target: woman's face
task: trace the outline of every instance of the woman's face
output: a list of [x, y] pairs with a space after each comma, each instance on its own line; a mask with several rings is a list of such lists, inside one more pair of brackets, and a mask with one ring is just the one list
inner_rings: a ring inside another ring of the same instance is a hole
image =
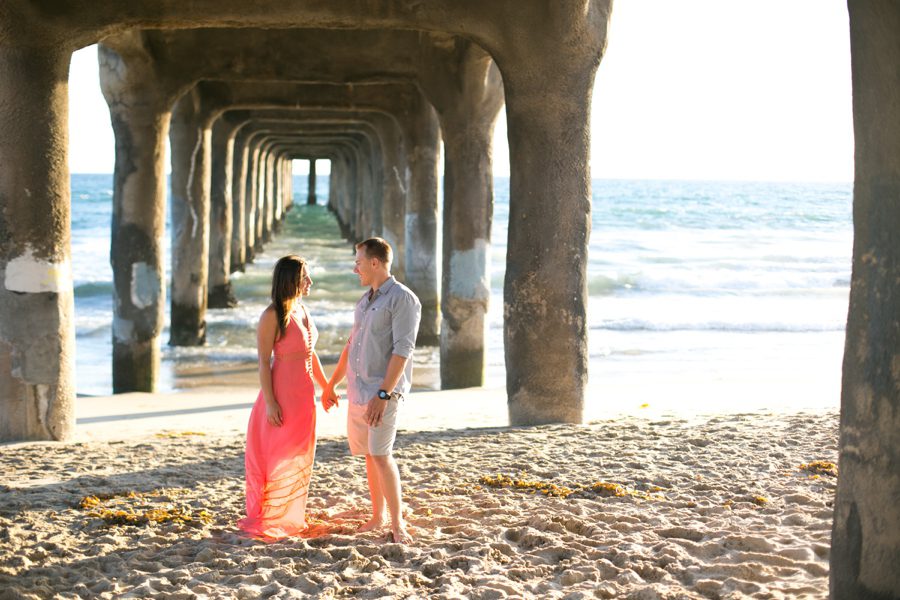
[[313, 282], [311, 278], [307, 269], [302, 269], [300, 276], [300, 293], [301, 297], [310, 295], [310, 290]]

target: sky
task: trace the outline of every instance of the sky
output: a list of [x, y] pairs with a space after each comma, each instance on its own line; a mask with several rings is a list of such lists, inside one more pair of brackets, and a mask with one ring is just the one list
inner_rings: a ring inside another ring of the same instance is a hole
[[[594, 178], [774, 181], [853, 181], [853, 143], [849, 33], [846, 1], [838, 0], [615, 0], [605, 55], [596, 74], [591, 113], [591, 173]], [[114, 140], [107, 108], [99, 88], [95, 46], [74, 53], [70, 69], [70, 168], [73, 173], [111, 173], [114, 165]], [[505, 114], [501, 111], [495, 131], [494, 174], [509, 175]], [[296, 172], [306, 171], [303, 163]]]

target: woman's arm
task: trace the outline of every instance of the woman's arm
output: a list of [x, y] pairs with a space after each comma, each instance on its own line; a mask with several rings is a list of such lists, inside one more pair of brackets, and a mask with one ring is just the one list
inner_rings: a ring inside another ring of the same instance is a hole
[[276, 311], [270, 307], [263, 312], [260, 318], [257, 329], [258, 369], [261, 390], [266, 404], [267, 420], [272, 426], [280, 426], [282, 422], [281, 408], [275, 397], [272, 381], [271, 357], [278, 328]]
[[343, 350], [330, 379], [323, 390], [322, 399], [323, 408], [327, 411], [333, 406], [338, 405], [338, 397], [334, 389], [344, 378], [346, 372], [349, 348], [349, 340]]
[[345, 376], [347, 367], [349, 348], [349, 341], [348, 341], [341, 353], [339, 360], [328, 384], [332, 388], [333, 388], [342, 382]]
[[323, 368], [319, 358], [316, 352], [312, 350], [312, 361], [313, 377], [323, 392], [325, 391], [328, 385], [328, 381], [325, 376]]

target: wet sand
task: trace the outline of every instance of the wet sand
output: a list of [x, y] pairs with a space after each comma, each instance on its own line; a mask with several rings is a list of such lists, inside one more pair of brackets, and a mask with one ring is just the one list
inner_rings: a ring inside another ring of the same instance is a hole
[[836, 410], [724, 413], [701, 416], [630, 406], [583, 425], [504, 427], [505, 407], [500, 390], [421, 393], [410, 399], [396, 447], [415, 544], [406, 547], [386, 542], [381, 534], [355, 534], [369, 508], [363, 461], [350, 457], [342, 434], [343, 414], [319, 414], [320, 436], [309, 501], [312, 526], [307, 537], [268, 543], [242, 537], [234, 526], [243, 511], [243, 426], [256, 390], [249, 388], [118, 399], [80, 399], [78, 440], [68, 443], [23, 443], [0, 446], [0, 598], [94, 597], [225, 598], [361, 597], [472, 598], [536, 597], [547, 598], [823, 598], [827, 596], [829, 543], [836, 477], [798, 469], [802, 463], [837, 460], [838, 418]]

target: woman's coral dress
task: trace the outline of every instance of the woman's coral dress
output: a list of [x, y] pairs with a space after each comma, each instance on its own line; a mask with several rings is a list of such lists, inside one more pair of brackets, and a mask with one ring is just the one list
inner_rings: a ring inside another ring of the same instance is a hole
[[[282, 425], [276, 428], [267, 422], [265, 400], [261, 390], [252, 409], [248, 426], [245, 460], [246, 476], [246, 517], [237, 523], [243, 531], [253, 536], [276, 539], [298, 534], [306, 527], [305, 513], [310, 477], [315, 455], [316, 440], [315, 436], [316, 414], [314, 401], [315, 393], [312, 377], [312, 354], [318, 335], [316, 328], [303, 305], [292, 313], [284, 334], [274, 344], [274, 360], [272, 368], [272, 380], [275, 397], [282, 410]], [[305, 316], [308, 327], [302, 324]]]

